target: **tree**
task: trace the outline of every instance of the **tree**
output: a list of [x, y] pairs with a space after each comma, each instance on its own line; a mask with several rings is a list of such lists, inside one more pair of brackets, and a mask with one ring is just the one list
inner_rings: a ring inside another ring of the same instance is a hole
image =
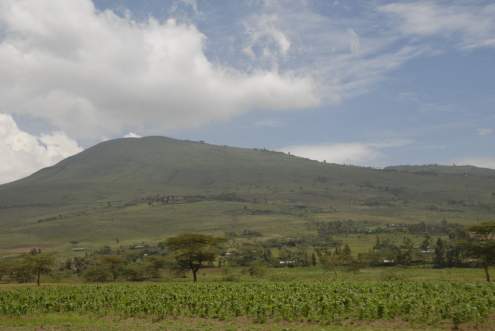
[[118, 280], [117, 279], [123, 272], [126, 261], [123, 257], [116, 255], [106, 255], [100, 257], [98, 262], [97, 264], [98, 266], [106, 269], [111, 273], [113, 281]]
[[345, 244], [340, 254], [339, 259], [341, 264], [348, 265], [352, 263], [352, 253], [351, 249], [348, 244]]
[[42, 253], [40, 251], [24, 255], [23, 258], [25, 265], [31, 272], [31, 273], [35, 275], [37, 286], [40, 286], [40, 281], [41, 275], [51, 272], [55, 262], [54, 256], [52, 254]]
[[10, 273], [10, 266], [7, 261], [6, 259], [0, 259], [0, 280], [1, 282], [2, 278]]
[[92, 265], [86, 269], [83, 275], [86, 281], [93, 282], [106, 282], [113, 278], [112, 274], [109, 269], [98, 265]]
[[480, 261], [481, 265], [484, 270], [486, 279], [489, 283], [491, 279], [489, 271], [489, 266], [495, 264], [495, 221], [490, 223], [484, 223], [480, 225], [474, 226], [469, 229], [470, 238], [462, 243], [469, 256], [476, 258]]
[[242, 266], [249, 266], [257, 262], [267, 262], [271, 261], [271, 251], [265, 248], [257, 242], [253, 242], [249, 241], [241, 244], [237, 247], [229, 252], [227, 260], [230, 264]]
[[422, 242], [420, 246], [421, 250], [426, 251], [428, 251], [430, 247], [431, 243], [431, 237], [429, 235], [425, 235], [424, 240]]
[[197, 282], [197, 272], [202, 268], [204, 263], [214, 261], [219, 252], [220, 246], [224, 241], [225, 239], [206, 235], [192, 234], [185, 234], [170, 238], [166, 241], [166, 245], [173, 254], [177, 265], [182, 269], [187, 269], [191, 270], [193, 277], [193, 281]]
[[410, 265], [413, 259], [414, 251], [414, 244], [412, 240], [408, 237], [404, 237], [403, 241], [400, 247], [400, 253], [398, 257], [399, 263], [403, 265]]
[[311, 255], [311, 262], [312, 266], [316, 266], [317, 265], [317, 261], [315, 252], [314, 251]]
[[444, 242], [441, 238], [438, 238], [434, 251], [434, 265], [437, 267], [443, 267], [445, 266], [445, 262], [446, 248]]

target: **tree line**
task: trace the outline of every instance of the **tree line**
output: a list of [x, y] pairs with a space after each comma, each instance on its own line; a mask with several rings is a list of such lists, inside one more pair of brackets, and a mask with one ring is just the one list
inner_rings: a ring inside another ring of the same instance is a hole
[[[294, 238], [281, 238], [265, 240], [229, 240], [225, 238], [199, 234], [184, 234], [173, 237], [155, 246], [139, 245], [127, 249], [104, 247], [94, 252], [60, 261], [55, 254], [34, 249], [17, 257], [0, 259], [0, 281], [35, 282], [39, 285], [42, 275], [57, 272], [62, 275], [76, 276], [91, 282], [104, 282], [121, 280], [136, 281], [159, 279], [163, 268], [178, 274], [190, 272], [194, 283], [198, 278], [198, 273], [202, 268], [209, 267], [221, 268], [228, 266], [246, 267], [249, 274], [255, 276], [260, 274], [263, 267], [302, 267], [321, 266], [328, 269], [339, 267], [355, 270], [366, 267], [390, 265], [406, 266], [424, 264], [436, 268], [459, 267], [482, 267], [485, 273], [486, 280], [490, 282], [489, 266], [495, 264], [495, 223], [486, 223], [468, 228], [464, 231], [456, 231], [454, 236], [434, 239], [427, 234], [418, 246], [407, 236], [399, 243], [377, 237], [374, 245], [368, 253], [354, 254], [350, 246], [332, 238], [328, 234], [319, 232], [317, 236]], [[275, 257], [274, 250], [278, 251]]]

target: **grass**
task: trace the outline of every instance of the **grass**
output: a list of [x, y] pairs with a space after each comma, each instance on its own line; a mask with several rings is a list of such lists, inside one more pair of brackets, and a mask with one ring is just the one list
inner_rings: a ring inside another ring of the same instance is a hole
[[[207, 331], [330, 331], [380, 331], [385, 330], [408, 331], [438, 331], [451, 330], [451, 326], [447, 324], [439, 326], [416, 325], [398, 320], [388, 321], [362, 322], [358, 321], [341, 323], [340, 325], [320, 325], [307, 323], [271, 322], [260, 324], [244, 319], [239, 319], [227, 321], [220, 321], [196, 318], [180, 318], [160, 320], [154, 320], [150, 318], [123, 318], [108, 316], [69, 314], [44, 314], [19, 317], [0, 317], [0, 326], [3, 331], [124, 331]], [[477, 327], [481, 330], [490, 331], [495, 330], [495, 326], [490, 321], [477, 326], [468, 324], [461, 326], [460, 330], [473, 330]]]
[[[495, 171], [476, 168], [456, 167], [424, 167], [398, 168], [392, 171], [321, 163], [276, 152], [219, 146], [157, 137], [148, 137], [141, 139], [122, 139], [105, 142], [18, 182], [0, 186], [0, 254], [8, 254], [33, 247], [70, 250], [69, 240], [79, 240], [89, 247], [108, 243], [118, 238], [122, 241], [156, 240], [181, 232], [200, 232], [219, 233], [246, 228], [260, 231], [268, 236], [277, 235], [287, 236], [305, 230], [304, 225], [309, 219], [328, 220], [371, 220], [387, 223], [433, 222], [443, 220], [467, 224], [494, 219], [495, 203]], [[202, 201], [194, 203], [149, 206], [144, 203], [136, 203], [141, 199], [155, 194], [168, 195], [203, 195]], [[229, 202], [220, 195], [233, 192], [241, 202]]]
[[[243, 268], [229, 268], [228, 275], [235, 275], [236, 279], [247, 281], [260, 280], [260, 279], [272, 281], [329, 281], [378, 282], [392, 278], [403, 281], [430, 282], [455, 282], [470, 283], [485, 282], [485, 277], [482, 269], [472, 268], [455, 268], [437, 269], [417, 267], [387, 267], [365, 268], [358, 271], [346, 271], [341, 268], [327, 269], [316, 267], [296, 267], [294, 268], [268, 268], [264, 276], [252, 277], [246, 274]], [[199, 273], [199, 281], [203, 282], [216, 281], [220, 281], [225, 278], [226, 274], [223, 269], [202, 269]], [[183, 281], [190, 281], [190, 276], [188, 273]]]
[[[238, 267], [230, 268], [211, 268], [201, 269], [198, 274], [198, 282], [221, 282], [225, 281], [244, 282], [266, 281], [285, 282], [301, 281], [310, 282], [333, 282], [337, 281], [364, 282], [377, 282], [393, 280], [409, 282], [439, 282], [462, 283], [486, 283], [483, 270], [479, 268], [453, 268], [437, 269], [417, 267], [384, 267], [366, 268], [355, 271], [347, 271], [341, 268], [326, 269], [319, 267], [271, 268], [267, 268], [263, 276], [250, 276], [245, 268]], [[50, 276], [42, 276], [42, 286], [55, 286], [59, 284], [70, 284], [77, 285], [82, 283], [81, 279], [76, 277], [64, 278], [54, 278]], [[191, 282], [191, 273], [186, 273], [182, 277], [164, 270], [161, 280], [150, 283]], [[29, 287], [33, 284], [0, 283], [0, 290], [21, 287]], [[493, 266], [490, 272], [495, 273]]]
[[[220, 236], [229, 231], [237, 232], [246, 229], [259, 231], [266, 237], [287, 237], [304, 234], [315, 233], [306, 226], [310, 220], [365, 220], [386, 223], [432, 222], [441, 219], [427, 214], [422, 214], [417, 211], [407, 211], [394, 217], [387, 215], [387, 210], [382, 210], [383, 216], [369, 216], [368, 212], [348, 210], [330, 213], [301, 212], [281, 203], [254, 203], [219, 201], [210, 200], [192, 203], [171, 205], [156, 205], [140, 204], [127, 207], [115, 207], [90, 210], [80, 215], [71, 215], [48, 221], [38, 222], [34, 220], [29, 221], [21, 221], [17, 224], [6, 227], [0, 234], [0, 255], [6, 255], [18, 252], [27, 252], [32, 246], [69, 253], [73, 247], [68, 241], [79, 241], [78, 246], [91, 249], [105, 245], [112, 245], [118, 237], [121, 246], [141, 242], [159, 242], [170, 236], [185, 232], [208, 233]], [[349, 244], [355, 253], [367, 252], [374, 244], [376, 235], [362, 235], [336, 236]], [[382, 238], [389, 237], [402, 240], [404, 233], [379, 235]], [[449, 222], [459, 221], [465, 223], [470, 220], [462, 219], [448, 218]], [[417, 241], [423, 238], [412, 238]], [[2, 219], [0, 214], [0, 229]]]

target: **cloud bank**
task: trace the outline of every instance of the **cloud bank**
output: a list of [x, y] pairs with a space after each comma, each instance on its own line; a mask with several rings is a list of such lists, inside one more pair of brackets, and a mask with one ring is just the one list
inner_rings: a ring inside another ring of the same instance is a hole
[[65, 158], [81, 151], [81, 147], [74, 141], [61, 132], [54, 132], [38, 136], [32, 135], [19, 129], [15, 121], [10, 115], [0, 114], [0, 153], [1, 157], [0, 168], [0, 184], [6, 183], [28, 175], [41, 168], [50, 166]]
[[401, 32], [406, 35], [412, 35], [424, 37], [431, 37], [435, 36], [439, 37], [461, 39], [460, 46], [464, 48], [495, 47], [495, 4], [482, 5], [478, 5], [473, 1], [472, 3], [466, 2], [463, 3], [454, 1], [449, 2], [441, 1], [414, 1], [416, 2], [393, 3], [382, 6], [380, 10], [385, 13], [395, 16], [397, 20], [397, 24]]
[[495, 169], [495, 157], [470, 157], [455, 161], [456, 164], [467, 165], [471, 165], [483, 168], [486, 168]]
[[130, 17], [121, 17], [110, 11], [98, 12], [90, 0], [52, 0], [48, 2], [35, 0], [2, 0], [0, 4], [0, 86], [1, 113], [16, 113], [47, 121], [54, 127], [78, 138], [85, 138], [93, 136], [117, 135], [123, 132], [162, 132], [172, 129], [195, 127], [216, 120], [223, 120], [251, 110], [281, 110], [300, 109], [315, 106], [319, 103], [313, 79], [286, 71], [282, 74], [276, 70], [261, 70], [243, 71], [213, 63], [206, 57], [204, 49], [205, 36], [192, 25], [178, 23], [172, 19], [161, 22], [152, 18], [144, 22], [136, 22]]
[[358, 165], [361, 166], [381, 166], [384, 149], [401, 147], [412, 143], [412, 141], [403, 139], [394, 140], [370, 143], [362, 143], [358, 142], [346, 143], [314, 144], [289, 146], [279, 149], [280, 151], [293, 154], [298, 156], [329, 163]]

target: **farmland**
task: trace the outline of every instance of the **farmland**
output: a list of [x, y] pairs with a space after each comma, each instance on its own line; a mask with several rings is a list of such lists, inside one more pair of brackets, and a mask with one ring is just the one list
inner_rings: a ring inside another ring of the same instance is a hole
[[244, 282], [236, 283], [208, 282], [195, 284], [179, 283], [130, 285], [126, 284], [97, 285], [47, 286], [39, 288], [25, 287], [2, 288], [0, 299], [0, 314], [3, 318], [16, 316], [21, 319], [25, 316], [59, 313], [68, 314], [90, 314], [116, 316], [123, 318], [138, 318], [151, 317], [158, 321], [173, 318], [197, 318], [222, 321], [243, 318], [255, 324], [281, 322], [332, 325], [348, 321], [384, 321], [399, 320], [415, 324], [434, 326], [446, 321], [455, 326], [466, 322], [481, 323], [495, 311], [495, 286], [490, 284], [423, 282], [309, 282], [299, 281], [295, 282]]

